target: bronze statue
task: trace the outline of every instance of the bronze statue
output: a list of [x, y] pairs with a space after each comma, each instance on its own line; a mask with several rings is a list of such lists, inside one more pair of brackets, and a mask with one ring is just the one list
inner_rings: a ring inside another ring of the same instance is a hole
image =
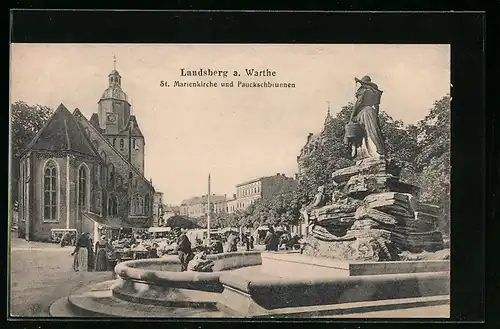
[[310, 212], [314, 209], [322, 207], [326, 205], [326, 199], [324, 193], [324, 187], [323, 185], [318, 187], [318, 192], [315, 196], [314, 200], [308, 205], [302, 208], [301, 213], [305, 220], [308, 225], [314, 224], [310, 219]]
[[351, 114], [350, 121], [346, 127], [344, 141], [348, 144], [351, 149], [351, 156], [358, 160], [371, 157], [378, 158], [385, 156], [385, 148], [382, 133], [380, 127], [378, 113], [379, 115], [379, 105], [383, 91], [379, 90], [377, 85], [371, 81], [370, 76], [365, 76], [361, 79], [355, 78], [356, 82], [361, 84], [356, 93], [357, 100]]

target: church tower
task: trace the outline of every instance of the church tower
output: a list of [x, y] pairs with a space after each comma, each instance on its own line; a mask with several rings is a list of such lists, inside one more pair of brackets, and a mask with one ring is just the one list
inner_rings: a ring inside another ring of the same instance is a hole
[[121, 131], [126, 128], [130, 115], [131, 105], [128, 101], [128, 97], [122, 89], [121, 86], [121, 81], [122, 77], [116, 69], [116, 58], [114, 58], [114, 64], [113, 69], [108, 76], [108, 88], [103, 93], [98, 103], [99, 123], [101, 128], [104, 129], [104, 134], [117, 134]]
[[122, 77], [116, 69], [116, 59], [114, 56], [113, 61], [113, 69], [108, 76], [108, 87], [103, 93], [98, 103], [98, 123], [102, 133], [119, 153], [121, 154], [142, 173], [144, 173], [144, 155], [145, 141], [135, 116], [131, 114], [131, 104], [129, 103], [127, 94], [121, 88]]

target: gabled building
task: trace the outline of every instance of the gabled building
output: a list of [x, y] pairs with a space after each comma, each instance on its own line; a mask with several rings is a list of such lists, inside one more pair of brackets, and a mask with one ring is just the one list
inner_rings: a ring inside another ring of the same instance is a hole
[[121, 89], [121, 77], [115, 68], [109, 75], [109, 85], [98, 103], [98, 113], [94, 113], [88, 121], [78, 108], [72, 113], [61, 103], [52, 116], [29, 144], [20, 159], [19, 200], [19, 232], [29, 240], [49, 240], [51, 236], [51, 229], [68, 228], [98, 236], [98, 228], [102, 226], [117, 228], [143, 228], [151, 226], [154, 189], [151, 182], [144, 177], [144, 137], [140, 130], [135, 117], [130, 115], [130, 105], [125, 94]]

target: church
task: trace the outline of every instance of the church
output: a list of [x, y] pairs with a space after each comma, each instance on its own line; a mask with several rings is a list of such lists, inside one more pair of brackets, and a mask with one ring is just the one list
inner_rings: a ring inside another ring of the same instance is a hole
[[28, 145], [20, 160], [19, 199], [19, 229], [27, 240], [47, 241], [51, 239], [52, 229], [76, 229], [78, 233], [87, 232], [96, 239], [99, 235], [99, 230], [105, 227], [118, 228], [148, 228], [152, 222], [153, 199], [155, 191], [151, 181], [145, 178], [144, 171], [145, 139], [139, 127], [136, 117], [131, 114], [131, 105], [121, 85], [122, 77], [116, 69], [116, 62], [115, 67], [108, 77], [108, 87], [103, 93], [98, 102], [97, 113], [93, 113], [89, 121], [77, 108], [71, 113], [63, 104], [59, 105], [51, 117]]
[[300, 153], [297, 157], [298, 171], [297, 176], [299, 180], [305, 176], [307, 171], [306, 161], [314, 154], [320, 150], [324, 143], [326, 138], [328, 124], [329, 126], [333, 120], [333, 118], [330, 112], [330, 105], [328, 105], [328, 111], [324, 123], [322, 130], [318, 133], [314, 134], [309, 132], [305, 145], [301, 149]]

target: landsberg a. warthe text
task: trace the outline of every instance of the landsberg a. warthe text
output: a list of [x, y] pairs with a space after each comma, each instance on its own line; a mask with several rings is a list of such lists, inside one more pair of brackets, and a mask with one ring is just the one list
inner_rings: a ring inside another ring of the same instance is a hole
[[[194, 70], [184, 68], [180, 68], [180, 76], [213, 76], [224, 77], [224, 78], [228, 77], [229, 71], [225, 70], [209, 69], [202, 68]], [[258, 76], [267, 77], [272, 77], [276, 76], [276, 71], [268, 69], [256, 70], [258, 69], [245, 69], [243, 73], [247, 76], [251, 76], [260, 77]], [[233, 71], [233, 76], [241, 76], [240, 72], [236, 70]]]

